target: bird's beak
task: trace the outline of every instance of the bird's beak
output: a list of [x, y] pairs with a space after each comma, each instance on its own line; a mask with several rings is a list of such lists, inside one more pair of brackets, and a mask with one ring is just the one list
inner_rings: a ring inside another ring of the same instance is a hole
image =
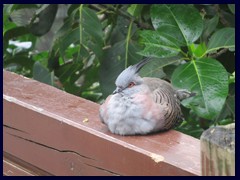
[[121, 88], [117, 87], [113, 92], [112, 94], [115, 94], [121, 92], [123, 90]]

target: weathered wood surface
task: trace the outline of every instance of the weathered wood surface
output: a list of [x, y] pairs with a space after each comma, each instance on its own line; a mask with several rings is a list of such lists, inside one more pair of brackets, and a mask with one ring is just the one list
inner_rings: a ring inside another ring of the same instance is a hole
[[224, 126], [218, 126], [210, 128], [203, 133], [201, 137], [201, 159], [202, 175], [207, 176], [235, 176], [235, 123]]
[[5, 152], [4, 151], [3, 164], [3, 174], [7, 176], [31, 176], [52, 175], [48, 173], [41, 170], [34, 166], [23, 161], [22, 160], [15, 157]]
[[50, 86], [38, 82], [3, 70], [3, 134], [4, 168], [3, 175], [21, 175], [24, 173], [30, 175], [168, 175], [172, 176], [177, 175], [200, 175], [200, 141], [189, 136], [173, 130], [167, 132], [144, 136], [123, 136], [115, 135], [108, 131], [107, 127], [100, 122], [98, 115], [99, 105], [90, 101], [74, 96]]

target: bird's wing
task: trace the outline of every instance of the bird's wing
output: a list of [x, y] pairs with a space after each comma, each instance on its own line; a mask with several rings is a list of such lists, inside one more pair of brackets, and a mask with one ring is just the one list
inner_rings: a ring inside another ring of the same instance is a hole
[[183, 118], [180, 106], [180, 102], [177, 96], [176, 92], [169, 83], [163, 80], [156, 78], [144, 78], [144, 83], [148, 86], [152, 93], [153, 100], [157, 103], [162, 105], [166, 107], [165, 110], [160, 112], [164, 112], [165, 120], [165, 125], [164, 129], [166, 129], [166, 130], [178, 125], [182, 122]]

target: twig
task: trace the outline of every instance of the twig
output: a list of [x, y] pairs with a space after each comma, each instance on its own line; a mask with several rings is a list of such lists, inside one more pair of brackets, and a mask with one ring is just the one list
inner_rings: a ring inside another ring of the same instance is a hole
[[217, 58], [218, 57], [224, 53], [228, 51], [227, 50], [229, 49], [226, 48], [222, 49], [218, 52], [214, 54], [210, 55], [208, 56], [212, 58]]
[[[98, 5], [92, 4], [89, 6], [96, 10], [101, 11], [104, 13], [111, 14], [109, 13], [113, 14], [111, 13], [116, 13], [125, 18], [129, 20], [130, 22], [133, 18], [133, 17], [124, 12], [119, 9], [116, 9], [110, 6], [104, 5], [100, 4], [102, 5]], [[152, 26], [146, 23], [140, 22], [138, 20], [134, 19], [133, 22], [137, 24], [137, 26], [143, 29], [152, 29]], [[103, 10], [104, 8], [104, 12]], [[100, 7], [101, 6], [103, 7]]]

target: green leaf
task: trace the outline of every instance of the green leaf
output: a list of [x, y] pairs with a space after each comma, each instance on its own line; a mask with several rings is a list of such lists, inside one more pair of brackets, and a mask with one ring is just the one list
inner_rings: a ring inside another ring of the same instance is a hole
[[[69, 51], [74, 48], [77, 48], [77, 52], [74, 53], [77, 54], [78, 57], [74, 58], [76, 59], [80, 58], [80, 56], [81, 54], [81, 58], [85, 58], [90, 55], [89, 54], [89, 53], [85, 47], [86, 46], [87, 47], [90, 49], [93, 47], [90, 48], [91, 44], [91, 41], [86, 42], [86, 45], [81, 47], [81, 51], [79, 55], [80, 45], [78, 45], [79, 41], [79, 28], [75, 28], [65, 34], [65, 35], [58, 39], [60, 40], [56, 42], [55, 47], [59, 48], [59, 52], [61, 56], [64, 60], [66, 59], [70, 59], [69, 55]], [[99, 52], [99, 48], [97, 42], [95, 45], [95, 49], [93, 49], [93, 51], [98, 53]], [[71, 44], [77, 44], [72, 47], [69, 45], [73, 45]], [[85, 37], [87, 36], [84, 32]], [[73, 53], [72, 55], [74, 55]]]
[[206, 42], [207, 42], [208, 38], [212, 33], [213, 33], [214, 29], [215, 31], [219, 21], [219, 16], [217, 15], [216, 14], [213, 18], [209, 19], [205, 19], [204, 22], [204, 29], [202, 35], [203, 41]]
[[83, 18], [81, 23], [83, 24], [83, 30], [89, 38], [90, 39], [94, 39], [94, 42], [100, 45], [101, 47], [103, 44], [103, 36], [102, 25], [99, 20], [95, 12], [92, 10], [86, 7], [84, 7], [83, 10]]
[[164, 67], [163, 68], [164, 73], [166, 74], [164, 78], [164, 79], [169, 81], [170, 82], [172, 75], [174, 71], [178, 66], [180, 63], [179, 64], [180, 60], [178, 63], [173, 63], [175, 64], [168, 65]]
[[54, 76], [53, 72], [49, 72], [49, 70], [42, 65], [41, 64], [41, 63], [37, 61], [37, 62], [34, 63], [33, 68], [33, 77], [34, 79], [47, 84], [52, 85], [53, 85], [53, 82]]
[[56, 38], [54, 49], [59, 48], [59, 51], [62, 56], [63, 57], [67, 48], [71, 45], [73, 44], [77, 44], [82, 43], [80, 44], [81, 48], [80, 47], [81, 51], [85, 51], [87, 49], [94, 52], [98, 58], [102, 55], [103, 37], [102, 26], [95, 12], [91, 10], [86, 7], [84, 7], [80, 9], [82, 14], [81, 19], [79, 19], [79, 20], [81, 24], [79, 24], [76, 20], [78, 17], [79, 13], [79, 9], [77, 9], [73, 10], [71, 15], [66, 20], [62, 27], [59, 30], [56, 35], [57, 39]]
[[205, 44], [206, 43], [202, 43], [200, 44], [192, 44], [189, 46], [192, 54], [193, 54], [194, 57], [198, 58], [202, 57], [205, 53], [207, 49], [207, 48]]
[[234, 83], [235, 83], [235, 71], [230, 75], [229, 80], [229, 84]]
[[141, 13], [143, 6], [144, 5], [138, 4], [132, 4], [132, 5], [128, 7], [127, 12], [133, 16], [136, 17], [138, 17]]
[[[116, 29], [124, 36], [123, 38], [125, 39], [127, 35], [129, 30], [129, 26], [130, 26], [132, 20], [130, 20], [121, 16], [119, 16], [118, 18], [117, 16], [116, 27], [117, 25]], [[138, 29], [135, 23], [132, 23], [131, 32], [131, 37]]]
[[38, 61], [41, 62], [42, 65], [47, 68], [48, 63], [48, 59], [49, 53], [48, 51], [44, 51], [37, 53], [32, 57], [34, 61]]
[[40, 7], [41, 11], [41, 13], [40, 11], [37, 18], [39, 19], [35, 22], [31, 23], [29, 29], [32, 34], [37, 36], [41, 36], [47, 33], [51, 28], [55, 18], [58, 8], [58, 4], [51, 4], [47, 6], [42, 5], [44, 6], [44, 7], [43, 11]]
[[81, 61], [77, 62], [78, 61], [72, 62], [74, 61], [70, 62], [60, 66], [60, 67], [55, 70], [55, 73], [56, 75], [60, 80], [63, 84], [67, 82], [72, 76], [77, 76], [77, 79], [80, 75], [81, 74], [76, 74], [76, 71], [81, 70], [83, 66], [83, 63]]
[[233, 14], [235, 14], [235, 4], [228, 4], [228, 7]]
[[75, 43], [79, 42], [79, 28], [74, 28], [76, 29], [73, 29], [68, 32], [63, 36], [56, 42], [59, 47], [59, 51], [62, 55], [63, 56], [66, 50], [71, 44], [75, 44]]
[[[123, 40], [125, 40], [128, 33], [130, 22], [131, 24], [131, 20], [125, 18], [121, 16], [119, 16], [111, 23], [115, 24], [117, 24], [112, 27], [112, 32], [109, 34], [107, 35], [106, 33], [106, 41], [107, 43], [109, 38], [109, 44], [114, 44]], [[131, 32], [131, 38], [138, 29], [135, 23], [132, 23]]]
[[164, 67], [168, 66], [177, 62], [182, 58], [177, 56], [176, 57], [168, 58], [162, 58], [160, 59], [156, 58], [152, 58], [152, 60], [143, 67], [139, 73], [142, 77], [151, 77], [164, 78], [166, 75], [164, 71], [163, 70]]
[[11, 12], [22, 9], [30, 9], [34, 8], [35, 9], [39, 8], [39, 5], [35, 4], [13, 4], [11, 8]]
[[194, 60], [189, 63], [184, 64], [178, 67], [174, 72], [172, 76], [172, 82], [175, 87], [182, 89], [188, 89], [188, 90], [196, 93], [196, 96], [192, 97], [193, 98], [186, 99], [185, 104], [183, 100], [183, 105], [190, 107], [195, 111], [198, 116], [208, 119], [214, 119], [221, 110], [223, 106], [228, 93], [228, 74], [226, 70], [222, 65], [222, 64], [217, 61], [213, 59], [207, 58], [203, 58], [198, 60]]
[[231, 51], [235, 51], [235, 28], [225, 27], [227, 28], [223, 28], [215, 32], [211, 37], [207, 46], [208, 49], [207, 49], [206, 53], [213, 53], [222, 48], [227, 48]]
[[152, 23], [155, 29], [159, 31], [168, 33], [168, 34], [184, 44], [187, 45], [191, 44], [197, 40], [200, 36], [202, 32], [203, 28], [203, 22], [201, 18], [201, 16], [197, 9], [193, 8], [195, 7], [191, 5], [187, 5], [175, 4], [168, 5], [164, 4], [166, 5], [152, 5], [150, 11], [151, 15]]
[[99, 68], [97, 66], [93, 65], [91, 66], [85, 70], [83, 72], [85, 76], [84, 77], [84, 81], [81, 86], [80, 88], [82, 88], [79, 90], [84, 91], [85, 91], [94, 83], [99, 81]]
[[178, 43], [171, 38], [171, 37], [159, 32], [155, 31], [146, 30], [140, 32], [141, 40], [140, 38], [140, 43], [144, 44], [145, 46], [144, 50], [138, 53], [144, 56], [149, 56], [161, 58], [176, 56], [181, 50]]
[[235, 120], [235, 84], [231, 84], [229, 87], [229, 91], [228, 96], [222, 109], [220, 113], [216, 119], [216, 122], [220, 123], [223, 119], [230, 118], [233, 120]]

